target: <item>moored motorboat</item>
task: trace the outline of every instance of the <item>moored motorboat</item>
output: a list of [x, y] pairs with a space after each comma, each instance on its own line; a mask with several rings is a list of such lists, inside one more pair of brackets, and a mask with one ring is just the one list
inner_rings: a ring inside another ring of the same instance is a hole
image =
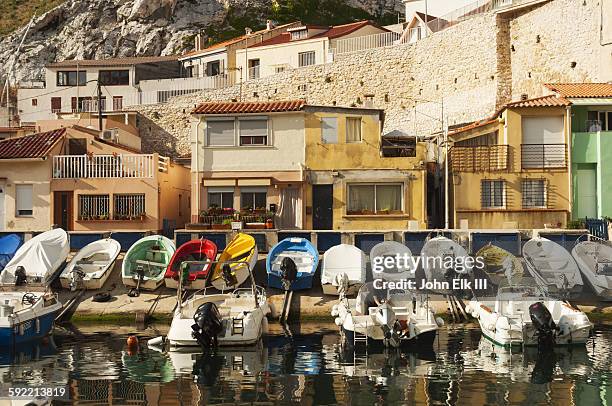
[[564, 301], [547, 297], [540, 287], [516, 285], [500, 287], [496, 297], [473, 298], [465, 310], [478, 320], [483, 335], [496, 344], [503, 346], [531, 346], [538, 345], [543, 346], [575, 344], [584, 344], [588, 338], [593, 325], [583, 312]]
[[519, 258], [501, 247], [488, 243], [477, 251], [475, 257], [481, 258], [484, 264], [483, 270], [493, 286], [498, 286], [504, 283], [514, 284], [519, 282], [524, 274], [523, 264]]
[[125, 286], [136, 288], [129, 293], [136, 296], [140, 289], [149, 290], [155, 290], [162, 284], [167, 267], [175, 251], [175, 244], [169, 239], [160, 235], [153, 235], [142, 238], [132, 245], [126, 253], [122, 265], [122, 279]]
[[447, 283], [450, 285], [448, 289], [442, 288], [431, 289], [437, 293], [449, 293], [453, 291], [452, 286], [452, 280], [465, 277], [472, 272], [473, 265], [467, 261], [468, 255], [466, 249], [454, 241], [444, 236], [436, 236], [426, 241], [421, 251], [421, 263], [427, 280], [442, 284]]
[[[412, 253], [408, 247], [400, 242], [392, 241], [385, 241], [375, 245], [370, 252], [370, 261], [372, 265], [373, 278], [380, 278], [389, 281], [399, 281], [411, 279], [415, 278], [415, 271], [414, 262], [411, 262], [412, 257]], [[377, 267], [381, 270], [377, 272]], [[391, 260], [386, 259], [391, 257]]]
[[351, 299], [341, 296], [339, 303], [332, 308], [332, 316], [335, 317], [335, 322], [340, 328], [346, 344], [351, 345], [367, 340], [368, 344], [378, 344], [391, 347], [398, 347], [408, 345], [414, 345], [422, 348], [431, 347], [438, 329], [443, 323], [442, 319], [436, 318], [426, 295], [402, 289], [389, 289], [379, 281], [365, 283], [358, 292], [356, 299]]
[[57, 276], [57, 272], [65, 262], [70, 250], [68, 234], [63, 229], [57, 228], [40, 234], [27, 241], [18, 249], [13, 257], [0, 274], [0, 285], [9, 285], [38, 284], [46, 286]]
[[571, 254], [564, 248], [560, 245], [548, 239], [538, 236], [536, 236], [525, 243], [523, 247], [523, 256], [526, 262], [528, 271], [533, 277], [539, 285], [543, 287], [548, 295], [562, 298], [575, 297], [580, 294], [583, 288], [583, 281], [577, 265]]
[[[345, 244], [341, 244], [333, 247], [326, 251], [323, 257], [321, 271], [321, 281], [323, 293], [329, 295], [340, 295], [338, 288], [342, 286], [348, 288], [344, 295], [352, 295], [356, 294], [366, 278], [366, 255], [362, 250], [352, 245]], [[343, 280], [347, 281], [344, 284]]]
[[254, 238], [250, 235], [242, 233], [238, 233], [232, 239], [220, 255], [214, 269], [211, 279], [212, 286], [222, 291], [239, 287], [248, 279], [250, 272], [252, 272], [258, 259], [258, 249]]
[[315, 248], [307, 239], [301, 238], [286, 238], [275, 245], [268, 254], [266, 261], [266, 265], [268, 277], [268, 287], [272, 287], [285, 290], [294, 290], [311, 289], [313, 280], [318, 264], [319, 255]]
[[71, 260], [60, 275], [60, 280], [63, 288], [72, 290], [81, 289], [93, 290], [102, 288], [112, 271], [121, 249], [120, 243], [110, 237], [92, 242], [81, 249]]
[[182, 286], [186, 289], [192, 289], [199, 290], [205, 287], [209, 274], [212, 268], [212, 261], [215, 261], [217, 253], [217, 246], [211, 240], [204, 239], [189, 241], [181, 245], [172, 256], [164, 277], [166, 287], [176, 289], [178, 286], [178, 279], [182, 272], [187, 272], [187, 279]]
[[608, 242], [596, 241], [584, 241], [575, 245], [572, 251], [572, 255], [582, 273], [584, 278], [598, 297], [605, 301], [612, 301], [612, 248]]
[[4, 268], [11, 260], [22, 243], [22, 239], [19, 235], [15, 234], [10, 234], [0, 237], [0, 273]]
[[22, 343], [46, 336], [52, 330], [55, 318], [62, 307], [56, 295], [49, 293], [33, 292], [4, 291], [0, 293], [0, 347], [9, 346]]

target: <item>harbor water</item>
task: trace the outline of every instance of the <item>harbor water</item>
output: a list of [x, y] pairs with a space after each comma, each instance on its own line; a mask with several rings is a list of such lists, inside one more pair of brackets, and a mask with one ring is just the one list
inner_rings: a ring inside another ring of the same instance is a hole
[[[137, 331], [130, 327], [71, 325], [56, 328], [52, 339], [11, 350], [3, 349], [0, 361], [0, 378], [3, 386], [61, 386], [69, 388], [70, 400], [57, 400], [52, 404], [128, 404], [132, 405], [285, 404], [333, 405], [338, 404], [375, 405], [608, 405], [612, 403], [612, 326], [597, 325], [587, 345], [555, 349], [554, 353], [540, 354], [534, 349], [510, 353], [485, 341], [476, 325], [444, 326], [431, 349], [414, 352], [368, 348], [350, 349], [343, 346], [336, 327], [332, 324], [314, 323], [290, 326], [288, 331], [271, 322], [269, 335], [257, 346], [244, 348], [219, 348], [215, 353], [187, 352], [159, 352], [146, 347], [147, 339], [166, 333], [168, 327], [152, 326]], [[126, 339], [130, 334], [137, 334], [140, 344], [138, 348], [127, 348]]]

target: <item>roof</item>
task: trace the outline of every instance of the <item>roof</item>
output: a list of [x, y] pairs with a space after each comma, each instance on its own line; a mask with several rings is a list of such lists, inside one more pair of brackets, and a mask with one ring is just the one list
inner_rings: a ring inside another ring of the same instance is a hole
[[459, 133], [470, 130], [486, 126], [497, 122], [498, 121], [495, 118], [491, 119], [487, 119], [476, 121], [472, 123], [456, 128], [455, 128], [450, 131], [449, 130], [449, 135], [456, 134], [454, 133]]
[[80, 67], [98, 67], [121, 66], [129, 66], [143, 64], [178, 61], [178, 56], [174, 55], [169, 56], [159, 56], [137, 57], [114, 58], [94, 60], [67, 60], [48, 64], [45, 66], [51, 68], [64, 67], [76, 67], [77, 65]]
[[[426, 14], [421, 12], [415, 12], [415, 15], [419, 17], [424, 23], [426, 20], [428, 23], [439, 18], [430, 14]], [[427, 20], [426, 19], [427, 16]]]
[[329, 27], [318, 27], [316, 28], [326, 29], [324, 32], [316, 34], [310, 37], [291, 41], [291, 34], [287, 32], [271, 38], [249, 47], [250, 48], [282, 44], [291, 42], [295, 42], [319, 38], [326, 38], [333, 39], [345, 36], [359, 29], [369, 25], [378, 28], [383, 31], [388, 31], [388, 30], [379, 26], [368, 20], [365, 20], [357, 22]]
[[506, 104], [503, 108], [510, 108], [533, 107], [562, 107], [571, 105], [571, 102], [562, 97], [558, 97], [555, 95], [549, 95], [536, 98], [529, 99], [512, 102]]
[[67, 129], [63, 128], [47, 132], [34, 134], [26, 136], [4, 140], [0, 141], [0, 159], [17, 159], [40, 158], [47, 156], [56, 143], [64, 137]]
[[255, 114], [260, 113], [283, 112], [301, 111], [306, 104], [304, 100], [290, 100], [288, 101], [254, 102], [210, 102], [202, 103], [193, 110], [192, 114], [206, 114], [210, 115], [217, 114]]
[[607, 98], [612, 97], [612, 83], [560, 83], [558, 84], [544, 84], [547, 88], [565, 98]]

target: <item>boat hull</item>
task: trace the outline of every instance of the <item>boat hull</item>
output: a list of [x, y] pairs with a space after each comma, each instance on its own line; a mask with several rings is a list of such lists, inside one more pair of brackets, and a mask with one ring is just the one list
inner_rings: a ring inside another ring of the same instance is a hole
[[21, 344], [44, 337], [50, 333], [53, 327], [55, 318], [60, 309], [59, 307], [58, 309], [51, 310], [35, 318], [28, 319], [14, 324], [0, 326], [0, 346], [11, 346]]
[[[312, 288], [313, 280], [313, 274], [299, 277], [290, 284], [289, 290], [295, 291], [296, 290], [304, 290]], [[281, 278], [275, 273], [268, 273], [268, 287], [284, 290]]]
[[[102, 288], [112, 272], [117, 261], [114, 261], [106, 267], [102, 274], [101, 278], [87, 278], [87, 277], [82, 280], [81, 285], [85, 290], [96, 290]], [[62, 273], [60, 276], [60, 280], [62, 288], [66, 289], [70, 289], [71, 280], [69, 276]]]
[[[322, 290], [325, 295], [335, 296], [339, 296], [338, 287], [330, 283], [322, 284]], [[364, 283], [359, 283], [349, 284], [347, 291], [345, 293], [346, 296], [352, 296], [356, 295], [363, 284]]]
[[[196, 280], [189, 281], [183, 285], [183, 289], [194, 290], [200, 290], [205, 288], [207, 280], [205, 279], [194, 279]], [[165, 287], [173, 289], [178, 289], [178, 280], [173, 278], [166, 277], [164, 279]]]
[[[139, 290], [148, 290], [153, 291], [160, 287], [163, 283], [163, 278], [158, 279], [146, 279], [141, 282], [139, 286]], [[138, 284], [138, 277], [129, 278], [131, 277], [123, 277], [122, 280], [126, 287], [136, 287]]]
[[[424, 349], [432, 347], [437, 334], [437, 328], [423, 332], [410, 339], [402, 339], [398, 348], [422, 348]], [[361, 343], [354, 343], [354, 331], [346, 329], [343, 326], [342, 331], [346, 345], [351, 346], [358, 345]], [[369, 337], [367, 339], [367, 345], [375, 347], [386, 347], [384, 340], [376, 339]]]

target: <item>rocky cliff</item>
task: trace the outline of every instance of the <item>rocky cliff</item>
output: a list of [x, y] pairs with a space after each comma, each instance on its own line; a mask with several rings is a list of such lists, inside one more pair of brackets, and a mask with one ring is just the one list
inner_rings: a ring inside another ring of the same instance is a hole
[[[42, 68], [46, 63], [67, 59], [84, 59], [135, 56], [167, 55], [190, 49], [196, 33], [203, 32], [211, 42], [243, 32], [245, 26], [260, 28], [269, 17], [283, 20], [300, 19], [312, 23], [329, 23], [350, 21], [357, 18], [393, 19], [397, 12], [402, 10], [403, 4], [401, 0], [194, 0], [69, 0], [36, 18], [28, 34], [24, 45], [15, 62], [14, 74], [17, 80], [34, 78], [42, 74]], [[0, 77], [4, 75], [15, 58], [16, 50], [26, 28], [22, 28], [0, 39]]]

